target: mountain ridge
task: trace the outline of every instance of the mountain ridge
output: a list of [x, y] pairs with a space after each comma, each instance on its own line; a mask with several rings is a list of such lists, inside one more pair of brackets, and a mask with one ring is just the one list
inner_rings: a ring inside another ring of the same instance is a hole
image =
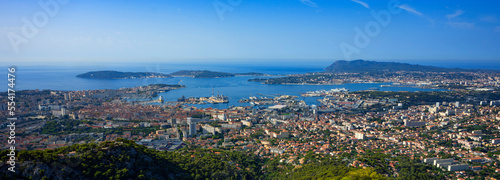
[[357, 60], [348, 61], [346, 60], [338, 60], [333, 63], [325, 68], [325, 71], [329, 73], [355, 73], [378, 72], [384, 72], [407, 71], [412, 71], [435, 72], [476, 72], [480, 71], [491, 72], [500, 72], [500, 71], [496, 70], [472, 69], [448, 68], [433, 66], [414, 64], [395, 62], [384, 62], [372, 61], [359, 59]]

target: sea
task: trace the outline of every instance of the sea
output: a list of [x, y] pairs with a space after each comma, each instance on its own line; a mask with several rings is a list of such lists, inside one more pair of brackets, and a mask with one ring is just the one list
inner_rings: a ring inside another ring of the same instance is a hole
[[[282, 95], [289, 95], [298, 96], [300, 100], [304, 100], [308, 105], [319, 104], [318, 97], [301, 97], [300, 94], [308, 91], [325, 90], [329, 90], [335, 88], [345, 88], [351, 91], [368, 90], [371, 88], [380, 88], [380, 91], [444, 91], [437, 89], [425, 89], [410, 87], [380, 87], [380, 85], [385, 85], [391, 83], [364, 83], [333, 85], [271, 85], [248, 81], [246, 81], [257, 76], [241, 76], [222, 78], [201, 79], [188, 77], [133, 79], [102, 80], [77, 78], [76, 75], [90, 71], [111, 70], [127, 72], [149, 72], [170, 73], [181, 70], [207, 70], [236, 73], [243, 72], [258, 72], [266, 74], [270, 74], [274, 77], [286, 76], [288, 74], [302, 74], [310, 72], [320, 72], [331, 63], [329, 61], [324, 63], [282, 63], [268, 64], [264, 63], [256, 64], [229, 63], [219, 64], [201, 63], [203, 64], [157, 63], [109, 63], [101, 65], [58, 65], [36, 66], [16, 66], [15, 77], [16, 75], [15, 90], [33, 90], [37, 89], [64, 90], [70, 91], [81, 90], [108, 89], [117, 89], [125, 87], [133, 87], [159, 83], [168, 84], [177, 84], [184, 85], [187, 87], [162, 93], [159, 94], [167, 101], [175, 101], [183, 96], [186, 97], [206, 97], [220, 94], [229, 97], [229, 103], [223, 104], [213, 104], [193, 105], [202, 108], [226, 108], [234, 106], [247, 106], [250, 104], [244, 103], [239, 103], [238, 100], [252, 96], [261, 97], [272, 97]], [[0, 90], [3, 92], [7, 91], [8, 86], [6, 66], [4, 66], [2, 72], [6, 75], [0, 81], [2, 85]], [[260, 78], [270, 78], [268, 76]]]

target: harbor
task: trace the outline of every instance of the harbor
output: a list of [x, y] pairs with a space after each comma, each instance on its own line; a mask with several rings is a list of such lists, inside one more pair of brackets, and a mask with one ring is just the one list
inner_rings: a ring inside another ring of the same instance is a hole
[[272, 98], [267, 97], [262, 94], [258, 94], [262, 96], [261, 97], [251, 96], [248, 99], [244, 98], [243, 98], [237, 102], [242, 103], [248, 103], [253, 106], [269, 105], [278, 104], [284, 104], [292, 102], [296, 102], [294, 101], [298, 98], [297, 96], [287, 95], [269, 95], [271, 96], [275, 96]]
[[327, 90], [323, 90], [309, 91], [305, 93], [301, 93], [301, 96], [306, 97], [318, 97], [331, 96], [335, 94], [342, 93], [350, 91], [349, 90], [345, 88], [334, 88], [336, 89]]
[[229, 103], [229, 98], [226, 96], [222, 95], [218, 95], [214, 96], [213, 95], [209, 97], [190, 97], [186, 98], [183, 96], [177, 100], [178, 102], [186, 104], [216, 104]]

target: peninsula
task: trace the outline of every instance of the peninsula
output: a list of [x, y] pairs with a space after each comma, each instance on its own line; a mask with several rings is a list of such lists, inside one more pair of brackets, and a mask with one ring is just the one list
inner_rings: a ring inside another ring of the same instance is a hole
[[429, 88], [460, 89], [471, 88], [472, 84], [463, 82], [472, 80], [481, 85], [483, 77], [489, 77], [493, 78], [500, 74], [499, 70], [471, 69], [449, 68], [394, 62], [381, 62], [361, 60], [348, 61], [342, 60], [338, 60], [329, 66], [322, 72], [303, 74], [296, 74], [283, 77], [272, 78], [265, 80], [259, 80], [265, 84], [295, 84], [302, 85], [306, 84], [313, 85], [327, 85], [351, 83], [394, 83], [389, 86], [399, 86]]
[[204, 70], [181, 70], [183, 71], [178, 71], [170, 74], [170, 75], [175, 76], [187, 77], [200, 78], [222, 78], [226, 77], [243, 76], [262, 76], [265, 74], [261, 73], [252, 72], [244, 73], [234, 73], [220, 72]]
[[90, 72], [89, 72], [77, 75], [76, 77], [80, 78], [95, 79], [135, 79], [154, 78], [170, 78], [173, 76], [166, 74], [161, 73], [145, 72], [129, 72], [109, 71], [92, 71]]
[[324, 69], [328, 73], [378, 73], [387, 72], [408, 71], [431, 72], [480, 72], [478, 71], [487, 72], [500, 72], [497, 70], [471, 69], [451, 68], [413, 64], [396, 62], [382, 62], [363, 60], [356, 60], [350, 61], [342, 60], [338, 60]]

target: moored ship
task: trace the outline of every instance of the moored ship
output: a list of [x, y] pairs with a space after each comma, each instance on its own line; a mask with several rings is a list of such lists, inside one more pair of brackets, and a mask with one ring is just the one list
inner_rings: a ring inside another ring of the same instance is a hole
[[319, 97], [326, 96], [338, 93], [344, 92], [348, 92], [349, 90], [345, 88], [334, 88], [336, 89], [326, 90], [309, 91], [305, 93], [301, 93], [301, 96], [306, 97]]

